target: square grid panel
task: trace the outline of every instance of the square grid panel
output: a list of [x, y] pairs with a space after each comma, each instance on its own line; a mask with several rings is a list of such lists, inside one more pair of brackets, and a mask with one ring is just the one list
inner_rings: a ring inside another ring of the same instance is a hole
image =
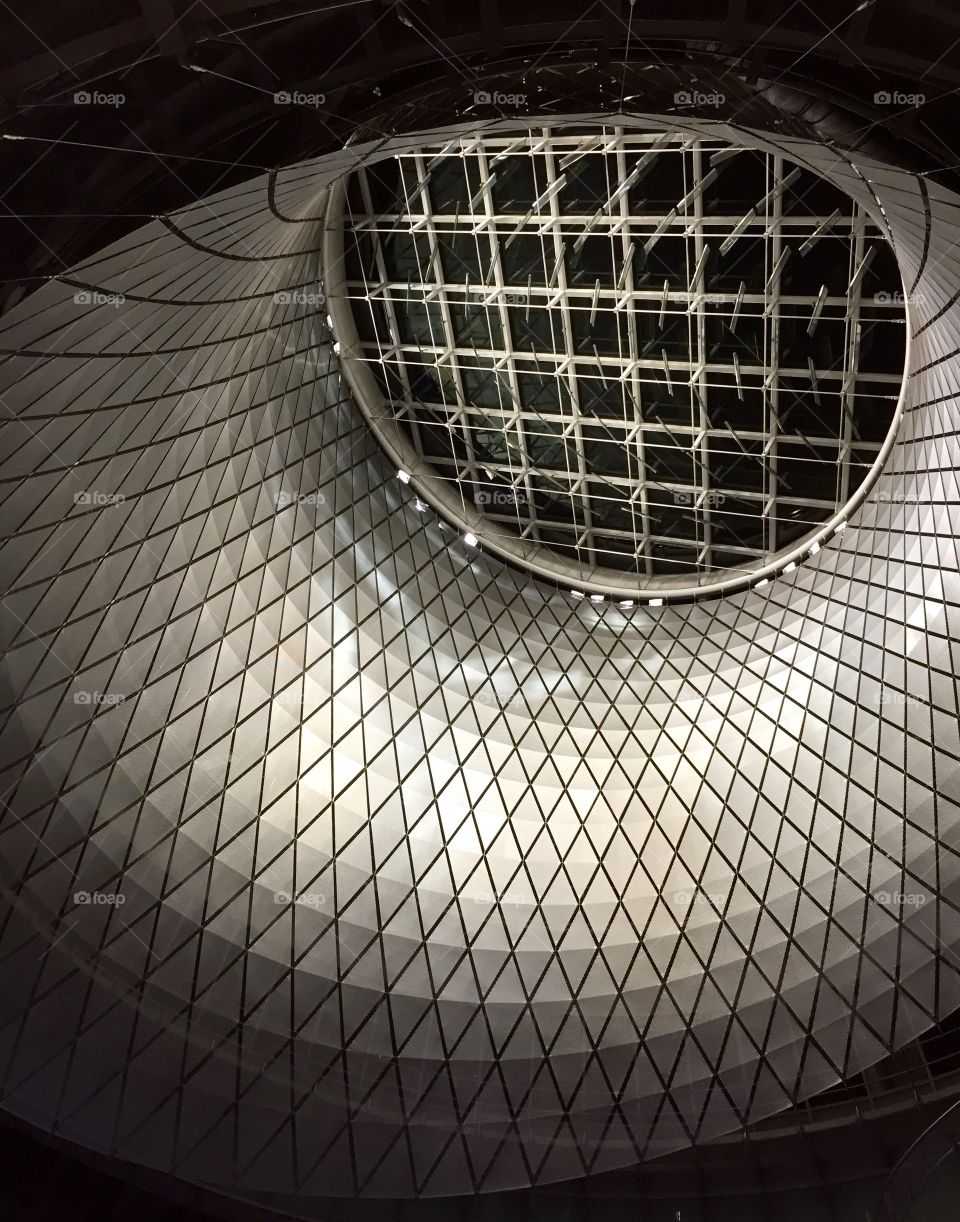
[[779, 157], [687, 135], [541, 129], [515, 135], [462, 137], [446, 146], [426, 147], [356, 172], [346, 193], [347, 285], [363, 348], [389, 404], [421, 453], [470, 507], [479, 507], [524, 538], [569, 558], [571, 579], [598, 566], [647, 577], [690, 573], [696, 581], [719, 569], [754, 571], [840, 510], [874, 464], [892, 419], [902, 380], [903, 312], [893, 254], [869, 216], [829, 182]]

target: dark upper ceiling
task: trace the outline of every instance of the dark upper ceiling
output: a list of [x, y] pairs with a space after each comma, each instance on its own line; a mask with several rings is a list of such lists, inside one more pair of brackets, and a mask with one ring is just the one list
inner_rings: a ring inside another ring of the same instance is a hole
[[[960, 157], [953, 149], [954, 92], [960, 85], [960, 13], [932, 0], [879, 0], [842, 11], [826, 0], [786, 5], [759, 0], [675, 0], [665, 9], [608, 0], [481, 0], [475, 7], [434, 1], [248, 4], [241, 0], [100, 0], [80, 6], [16, 3], [4, 6], [2, 21], [3, 116], [0, 149], [6, 239], [2, 244], [2, 301], [10, 305], [40, 277], [52, 275], [143, 221], [269, 168], [340, 146], [361, 128], [366, 136], [451, 120], [473, 107], [473, 90], [490, 85], [508, 91], [523, 77], [528, 103], [518, 111], [561, 112], [625, 104], [639, 111], [670, 111], [677, 89], [723, 90], [726, 101], [706, 113], [788, 131], [811, 129], [941, 177]], [[276, 105], [273, 94], [282, 90], [324, 95], [322, 104]], [[123, 104], [82, 105], [72, 101], [76, 91], [123, 94]], [[873, 103], [879, 92], [925, 95], [923, 106]]]

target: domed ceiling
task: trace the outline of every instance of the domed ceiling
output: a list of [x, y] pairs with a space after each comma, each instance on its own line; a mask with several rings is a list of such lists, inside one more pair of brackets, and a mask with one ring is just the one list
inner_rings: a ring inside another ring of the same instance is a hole
[[[534, 519], [504, 521], [471, 490], [507, 486], [510, 452], [456, 473], [470, 431], [502, 432], [510, 407], [469, 400], [450, 440], [405, 473], [352, 387], [374, 337], [340, 335], [327, 225], [333, 195], [376, 175], [413, 185], [426, 149], [472, 147], [463, 189], [471, 191], [486, 150], [558, 140], [548, 120], [471, 122], [350, 148], [258, 178], [153, 221], [34, 292], [1, 321], [4, 710], [0, 859], [10, 907], [3, 933], [5, 1109], [58, 1138], [298, 1217], [321, 1218], [327, 1196], [407, 1197], [484, 1192], [598, 1173], [741, 1129], [873, 1063], [958, 1007], [958, 763], [957, 202], [950, 190], [862, 155], [704, 120], [616, 115], [617, 156], [633, 167], [632, 142], [667, 137], [691, 157], [731, 149], [714, 181], [740, 185], [741, 220], [763, 195], [734, 168], [753, 160], [774, 192], [796, 165], [827, 201], [797, 214], [793, 245], [842, 199], [841, 269], [860, 273], [861, 330], [889, 336], [852, 367], [851, 297], [834, 289], [818, 245], [781, 265], [802, 278], [772, 308], [795, 312], [800, 409], [772, 438], [736, 415], [761, 407], [764, 378], [719, 332], [725, 385], [703, 435], [690, 351], [671, 351], [659, 319], [665, 275], [614, 261], [600, 289], [609, 330], [621, 290], [639, 294], [654, 356], [629, 355], [662, 417], [666, 455], [719, 440], [824, 451], [835, 480], [821, 497], [797, 470], [804, 533], [759, 541], [750, 586], [660, 605], [638, 593], [656, 573], [616, 567], [643, 606], [540, 573], [550, 539], [531, 564], [505, 554]], [[524, 357], [554, 385], [561, 356], [570, 392], [605, 387], [619, 414], [630, 399], [619, 353], [559, 353], [553, 338]], [[444, 365], [401, 321], [379, 384]], [[666, 291], [680, 349], [705, 321], [697, 282]], [[819, 319], [843, 378], [801, 360], [821, 280], [829, 290]], [[639, 444], [614, 414], [581, 402], [561, 428], [617, 430], [619, 448]], [[675, 520], [719, 527], [698, 483], [659, 478], [690, 495]], [[512, 282], [480, 289], [474, 318], [513, 318]], [[428, 279], [378, 273], [412, 321]], [[554, 263], [537, 255], [529, 290], [544, 318]], [[530, 441], [517, 464], [527, 481], [568, 473], [547, 451], [530, 470]], [[610, 115], [566, 117], [578, 140], [606, 138]], [[801, 421], [819, 393], [833, 431], [815, 438]], [[562, 290], [589, 311], [599, 270]], [[739, 316], [761, 323], [770, 273]], [[713, 290], [732, 319], [740, 279]], [[422, 418], [391, 414], [412, 446]], [[350, 222], [357, 236], [379, 207], [371, 198]], [[749, 239], [770, 262], [778, 233]], [[408, 208], [383, 244], [396, 255]], [[616, 240], [640, 246], [630, 213]], [[563, 493], [590, 502], [581, 474]], [[344, 263], [352, 311], [362, 290]], [[668, 377], [683, 404], [670, 419]], [[661, 429], [651, 406], [639, 434]]]

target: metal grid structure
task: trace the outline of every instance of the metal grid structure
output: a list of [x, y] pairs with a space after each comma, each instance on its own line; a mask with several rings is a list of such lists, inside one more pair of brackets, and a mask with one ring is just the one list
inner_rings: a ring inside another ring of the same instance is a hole
[[902, 381], [905, 320], [895, 261], [882, 233], [857, 204], [832, 184], [782, 157], [687, 134], [546, 128], [496, 136], [477, 134], [410, 151], [356, 172], [344, 196], [345, 281], [332, 291], [349, 298], [360, 339], [357, 355], [375, 371], [383, 397], [380, 414], [392, 414], [433, 471], [417, 489], [427, 498], [438, 480], [459, 497], [466, 528], [475, 509], [516, 535], [518, 560], [540, 547], [564, 558], [571, 582], [607, 570], [636, 575], [640, 587], [663, 579], [699, 585], [725, 570], [738, 577], [758, 571], [842, 509], [871, 472], [891, 425]]

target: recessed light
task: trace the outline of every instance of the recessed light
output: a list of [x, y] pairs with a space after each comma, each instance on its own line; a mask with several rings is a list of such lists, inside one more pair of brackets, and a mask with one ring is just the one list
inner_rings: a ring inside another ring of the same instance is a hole
[[427, 508], [426, 504], [417, 498], [414, 503], [414, 507], [416, 511], [420, 512], [424, 512]]
[[663, 605], [663, 598], [655, 598], [649, 600], [649, 607], [659, 607]]
[[583, 599], [586, 595], [582, 592], [577, 590], [571, 590], [570, 593], [573, 598], [579, 599]]
[[605, 601], [604, 595], [600, 594], [591, 594], [589, 599], [593, 602], [601, 602]]
[[811, 545], [808, 553], [812, 556], [817, 554], [821, 550], [821, 546], [818, 541], [814, 541]]
[[758, 589], [765, 587], [769, 584], [769, 578], [763, 578], [756, 583], [755, 588]]
[[406, 484], [410, 483], [410, 477], [409, 473], [403, 470], [398, 470], [397, 474], [397, 478], [402, 482]]
[[792, 572], [797, 568], [796, 563], [791, 562], [785, 566], [783, 570], [782, 570], [784, 574], [788, 574]]
[[466, 545], [470, 547], [477, 547], [479, 542], [478, 538], [472, 532], [468, 532], [463, 536], [463, 540]]
[[622, 608], [629, 608], [634, 606], [634, 600], [624, 600], [619, 602], [619, 606]]
[[836, 533], [842, 533], [846, 529], [847, 523], [846, 521], [841, 521], [836, 525], [835, 530]]

